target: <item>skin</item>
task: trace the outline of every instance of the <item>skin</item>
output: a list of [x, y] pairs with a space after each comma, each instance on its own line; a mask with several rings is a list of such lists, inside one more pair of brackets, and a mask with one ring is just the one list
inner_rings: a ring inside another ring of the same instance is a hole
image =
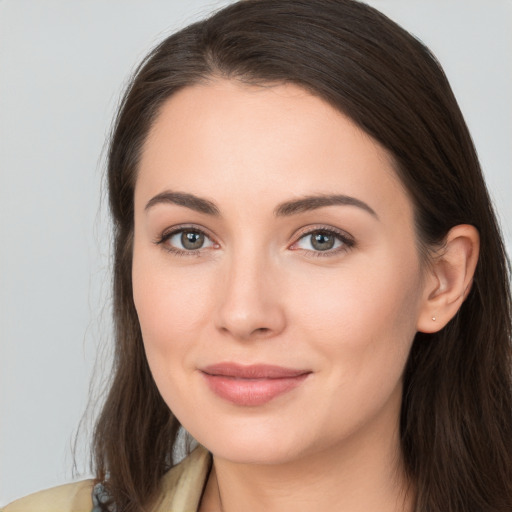
[[[416, 330], [438, 329], [452, 316], [451, 310], [445, 316], [440, 301], [442, 279], [420, 263], [413, 220], [413, 206], [395, 173], [389, 153], [350, 120], [318, 98], [293, 85], [253, 86], [220, 79], [181, 90], [165, 103], [145, 142], [135, 190], [135, 223], [133, 265], [133, 291], [149, 365], [164, 400], [187, 430], [214, 454], [214, 464], [201, 507], [201, 511], [404, 510], [412, 509], [413, 492], [406, 493], [399, 447], [398, 422], [402, 392], [402, 375]], [[263, 363], [308, 370], [310, 374], [298, 387], [256, 407], [235, 405], [211, 392], [200, 369], [224, 361], [246, 364]], [[312, 195], [341, 194], [364, 202], [375, 214], [360, 206], [336, 204], [276, 217], [278, 205]], [[215, 216], [169, 201], [150, 200], [169, 190], [208, 199], [219, 212]], [[198, 251], [186, 251], [180, 244], [180, 234], [164, 239], [171, 229], [184, 226], [206, 232], [205, 245]], [[333, 250], [317, 251], [311, 244], [311, 229], [336, 230], [341, 236]], [[460, 278], [458, 295], [461, 303], [471, 281]], [[476, 252], [455, 233], [454, 237], [464, 254]], [[433, 313], [437, 315], [435, 327], [431, 327]]]

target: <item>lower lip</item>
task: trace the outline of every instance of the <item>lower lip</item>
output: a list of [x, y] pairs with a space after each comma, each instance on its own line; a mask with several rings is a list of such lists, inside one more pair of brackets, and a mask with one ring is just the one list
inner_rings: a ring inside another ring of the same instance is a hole
[[237, 405], [242, 406], [259, 406], [269, 402], [275, 398], [299, 386], [307, 377], [308, 373], [292, 377], [251, 379], [247, 379], [214, 375], [203, 373], [204, 376], [211, 390], [220, 397]]

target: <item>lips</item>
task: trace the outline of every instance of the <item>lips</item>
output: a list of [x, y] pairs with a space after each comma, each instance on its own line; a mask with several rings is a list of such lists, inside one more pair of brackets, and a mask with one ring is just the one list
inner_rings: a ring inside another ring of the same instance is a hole
[[236, 405], [250, 407], [262, 405], [285, 393], [297, 387], [311, 374], [311, 370], [288, 368], [271, 365], [252, 365], [246, 366], [233, 363], [222, 363], [201, 368], [201, 372], [211, 390], [220, 397]]

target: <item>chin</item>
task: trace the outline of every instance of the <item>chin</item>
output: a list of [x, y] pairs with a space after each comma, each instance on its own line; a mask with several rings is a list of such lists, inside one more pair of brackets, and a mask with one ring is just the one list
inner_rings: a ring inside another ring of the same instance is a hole
[[296, 447], [287, 446], [276, 441], [264, 440], [256, 440], [258, 441], [220, 443], [210, 447], [205, 446], [214, 456], [221, 459], [228, 460], [233, 463], [240, 464], [269, 465], [280, 465], [288, 463], [295, 460], [299, 457]]
[[290, 426], [286, 428], [279, 428], [264, 421], [260, 421], [259, 424], [243, 424], [233, 421], [231, 425], [221, 425], [212, 422], [208, 430], [190, 428], [189, 432], [198, 442], [204, 446], [216, 457], [240, 464], [284, 464], [300, 456], [301, 445], [291, 433]]

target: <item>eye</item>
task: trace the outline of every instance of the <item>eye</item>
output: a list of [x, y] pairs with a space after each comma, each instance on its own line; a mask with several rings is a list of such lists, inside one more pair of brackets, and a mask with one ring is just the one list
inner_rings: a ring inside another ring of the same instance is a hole
[[165, 245], [167, 250], [179, 255], [192, 254], [197, 254], [200, 250], [217, 246], [202, 230], [195, 228], [180, 228], [164, 234], [156, 243]]
[[340, 232], [329, 229], [317, 229], [302, 235], [292, 246], [291, 249], [299, 249], [319, 253], [323, 252], [329, 254], [336, 253], [342, 250], [346, 250], [354, 245], [354, 241], [346, 235]]

